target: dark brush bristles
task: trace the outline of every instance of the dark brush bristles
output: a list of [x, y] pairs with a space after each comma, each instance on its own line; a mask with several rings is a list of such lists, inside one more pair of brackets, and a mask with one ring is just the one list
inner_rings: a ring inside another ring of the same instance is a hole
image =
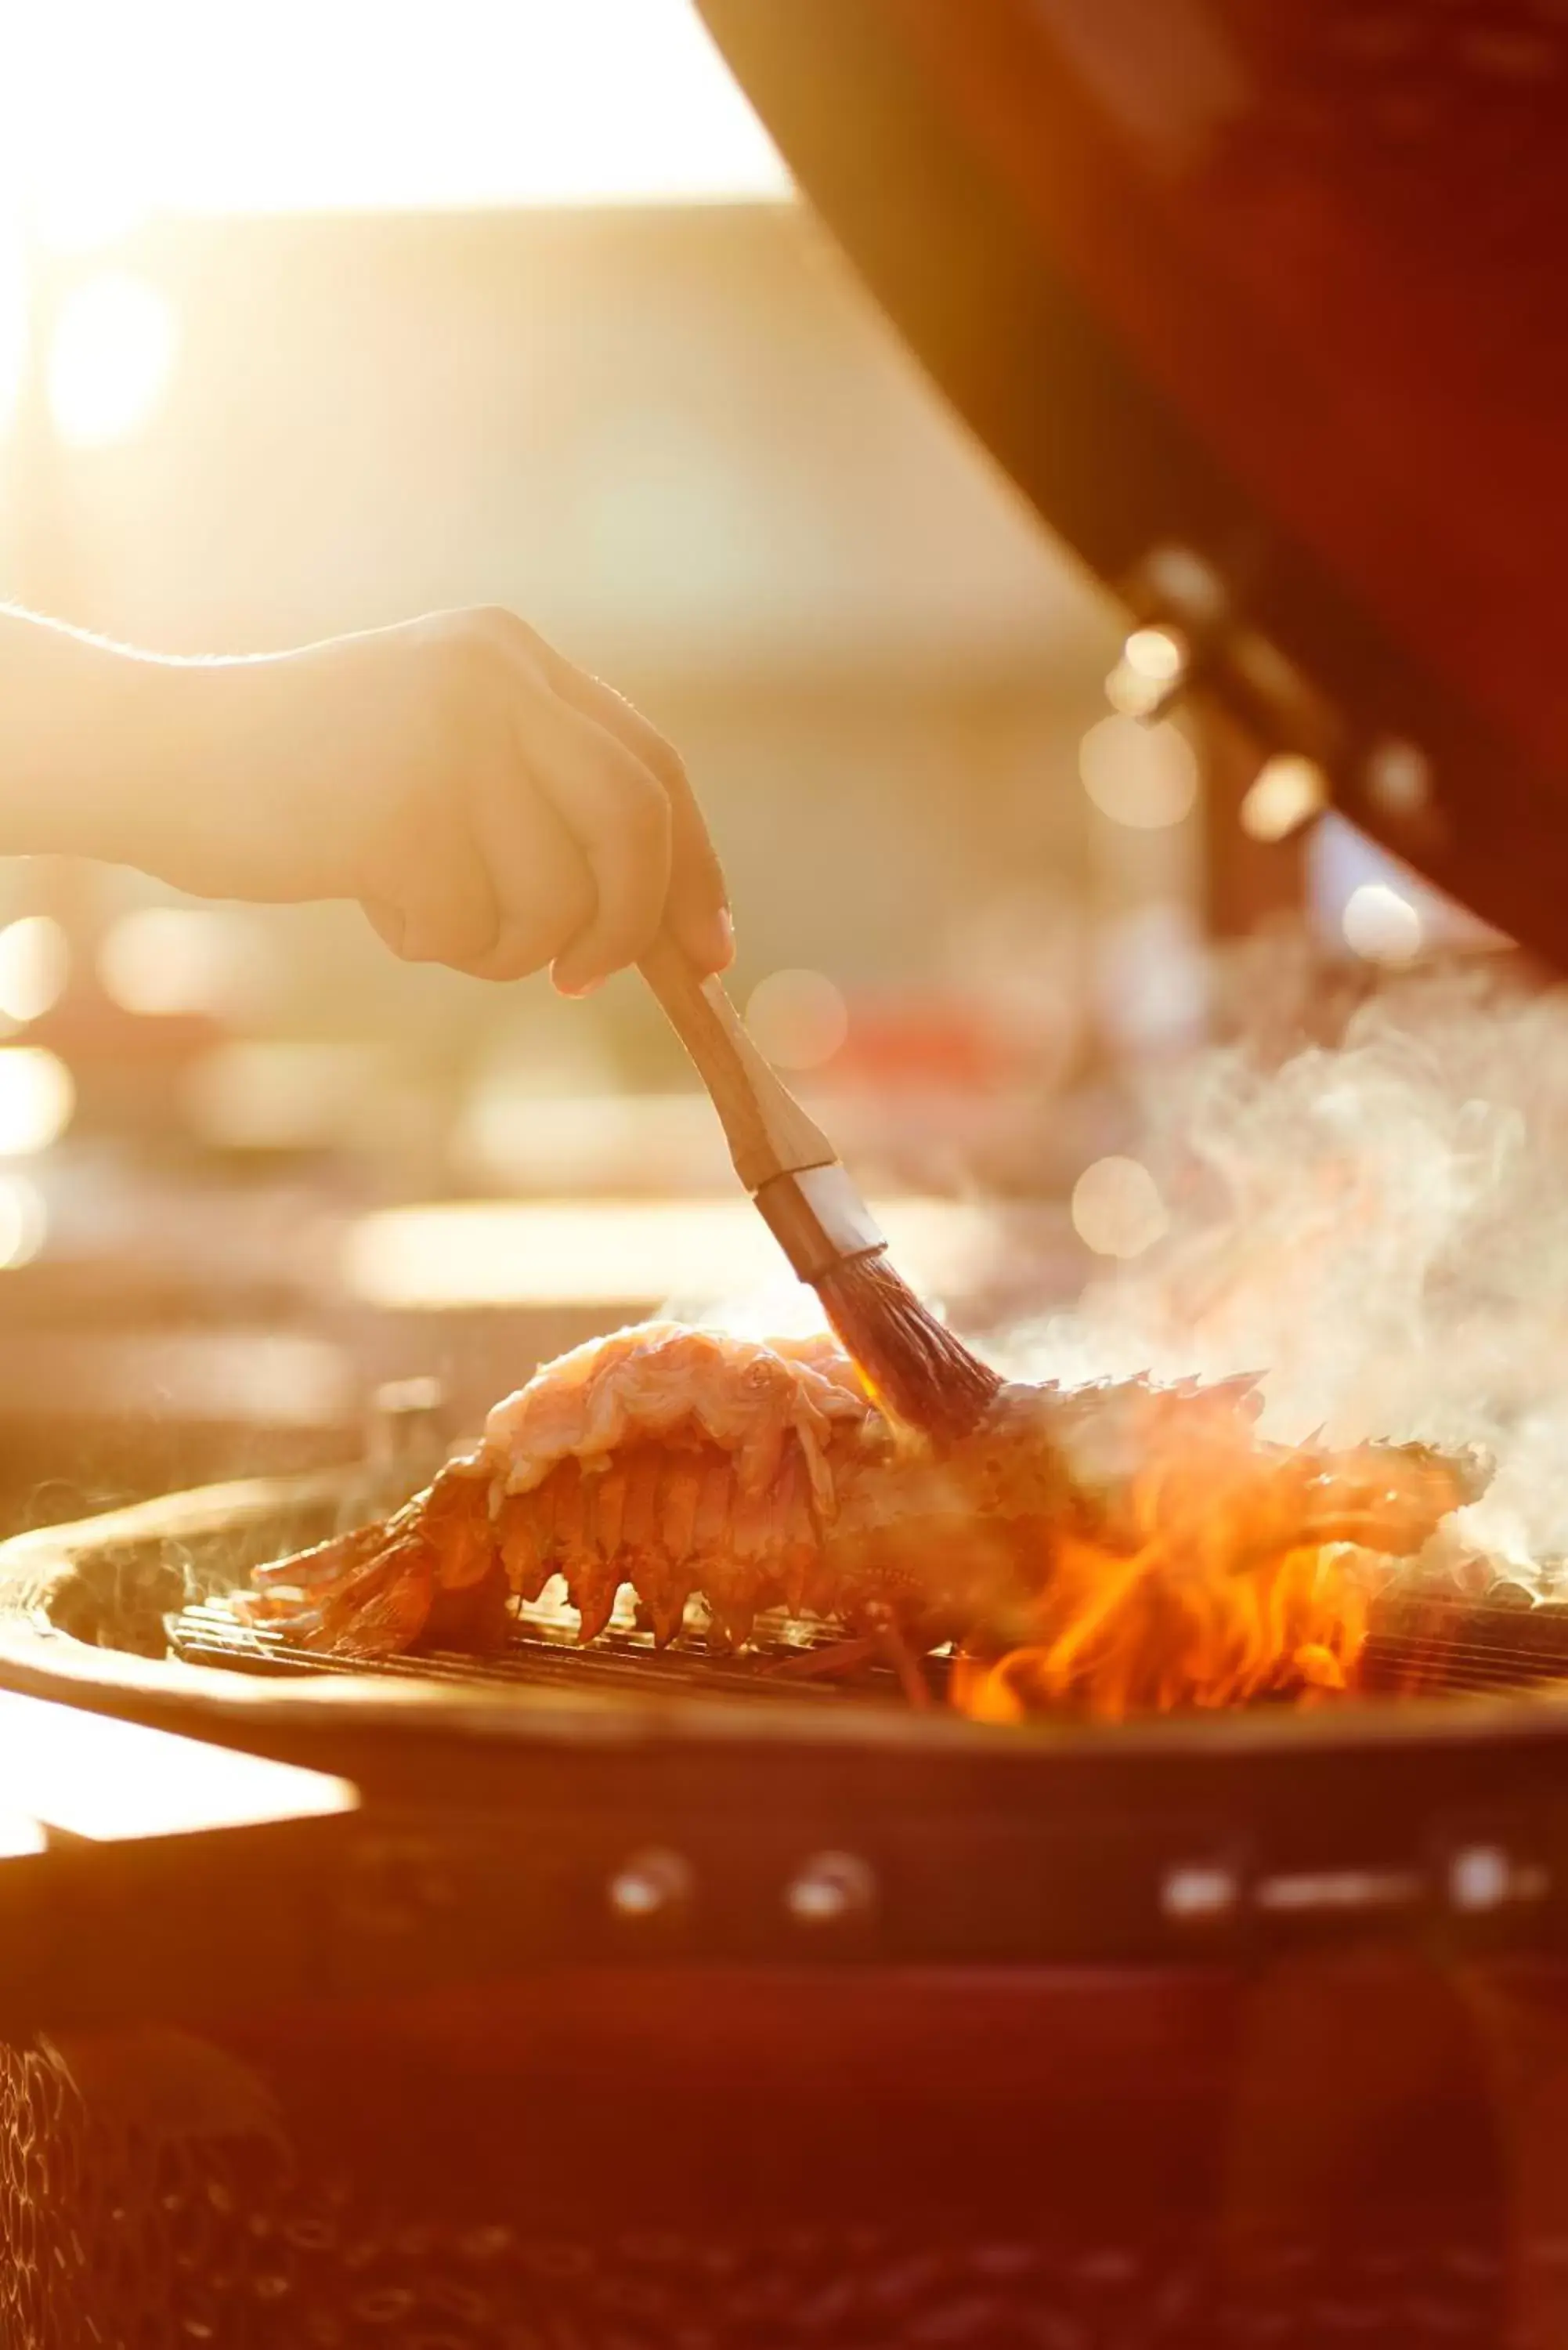
[[895, 1418], [935, 1438], [950, 1440], [967, 1433], [980, 1420], [1002, 1384], [1000, 1378], [929, 1312], [881, 1252], [845, 1260], [814, 1284], [835, 1332], [861, 1373], [876, 1400]]

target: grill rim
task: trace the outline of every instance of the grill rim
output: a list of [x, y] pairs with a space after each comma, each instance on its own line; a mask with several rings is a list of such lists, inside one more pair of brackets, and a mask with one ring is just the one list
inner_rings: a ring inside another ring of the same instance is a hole
[[160, 1545], [230, 1542], [315, 1508], [352, 1512], [363, 1506], [367, 1471], [359, 1466], [198, 1488], [57, 1527], [35, 1530], [0, 1542], [0, 1687], [215, 1736], [313, 1730], [483, 1739], [489, 1743], [618, 1750], [636, 1745], [805, 1750], [980, 1760], [1008, 1772], [1092, 1763], [1099, 1758], [1147, 1758], [1151, 1767], [1179, 1754], [1263, 1756], [1503, 1745], [1568, 1746], [1568, 1681], [1538, 1683], [1501, 1692], [1351, 1697], [1321, 1706], [1217, 1710], [1108, 1722], [1039, 1720], [1001, 1726], [847, 1698], [833, 1704], [771, 1693], [765, 1702], [708, 1693], [423, 1682], [346, 1671], [284, 1678], [151, 1657], [78, 1639], [51, 1622], [37, 1596], [51, 1577], [84, 1562]]

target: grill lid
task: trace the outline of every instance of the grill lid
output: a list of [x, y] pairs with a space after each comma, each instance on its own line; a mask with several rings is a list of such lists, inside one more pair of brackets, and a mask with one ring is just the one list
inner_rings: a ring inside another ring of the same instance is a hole
[[1560, 551], [1568, 532], [1567, 327], [1554, 292], [1568, 211], [1568, 19], [1540, 0], [701, 0], [711, 27], [794, 172], [914, 349], [1044, 515], [1141, 617], [1179, 623], [1207, 682], [1275, 746], [1319, 758], [1343, 811], [1439, 885], [1548, 959], [1568, 960], [1568, 674], [1557, 650]]

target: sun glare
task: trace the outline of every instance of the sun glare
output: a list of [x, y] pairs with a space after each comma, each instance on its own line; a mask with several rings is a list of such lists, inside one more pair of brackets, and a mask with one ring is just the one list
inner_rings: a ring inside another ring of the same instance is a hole
[[36, 1699], [0, 1694], [0, 1765], [8, 1792], [5, 1833], [16, 1845], [11, 1825], [16, 1815], [93, 1842], [193, 1833], [349, 1812], [358, 1807], [358, 1791], [347, 1781]]
[[0, 429], [11, 422], [23, 387], [29, 346], [26, 250], [17, 217], [6, 215], [5, 189], [0, 182]]
[[107, 244], [147, 214], [782, 199], [790, 189], [781, 162], [687, 0], [142, 0], [133, 8], [105, 0], [53, 0], [0, 16], [0, 145], [10, 147], [40, 236], [57, 251]]
[[89, 448], [109, 445], [136, 432], [154, 413], [172, 370], [177, 343], [176, 323], [170, 305], [159, 289], [142, 278], [119, 273], [96, 276], [71, 292], [62, 307], [49, 354], [48, 391], [51, 411], [61, 439], [68, 447]]

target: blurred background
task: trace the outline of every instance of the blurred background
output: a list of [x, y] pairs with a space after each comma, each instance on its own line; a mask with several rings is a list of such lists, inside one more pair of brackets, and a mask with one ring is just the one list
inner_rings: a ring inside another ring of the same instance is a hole
[[[187, 654], [265, 650], [448, 606], [502, 601], [632, 696], [683, 749], [730, 871], [742, 947], [734, 987], [759, 1039], [820, 1112], [879, 1206], [907, 1268], [973, 1327], [1037, 1311], [1159, 1237], [1167, 1211], [1134, 1139], [1141, 1078], [1224, 1025], [1223, 942], [1293, 916], [1347, 973], [1407, 965], [1442, 941], [1449, 914], [1340, 827], [1284, 846], [1302, 777], [1255, 775], [1244, 746], [1137, 720], [1106, 680], [1158, 674], [1159, 644], [1122, 646], [1123, 626], [935, 398], [812, 222], [685, 0], [40, 1], [0, 15], [0, 597], [154, 649]], [[436, 1374], [463, 1427], [548, 1352], [656, 1307], [743, 1302], [762, 1321], [799, 1313], [652, 1002], [626, 979], [583, 1005], [396, 964], [349, 906], [269, 912], [184, 900], [130, 872], [16, 858], [0, 866], [0, 1516], [13, 1525], [187, 1482], [351, 1454], [383, 1382]]]

